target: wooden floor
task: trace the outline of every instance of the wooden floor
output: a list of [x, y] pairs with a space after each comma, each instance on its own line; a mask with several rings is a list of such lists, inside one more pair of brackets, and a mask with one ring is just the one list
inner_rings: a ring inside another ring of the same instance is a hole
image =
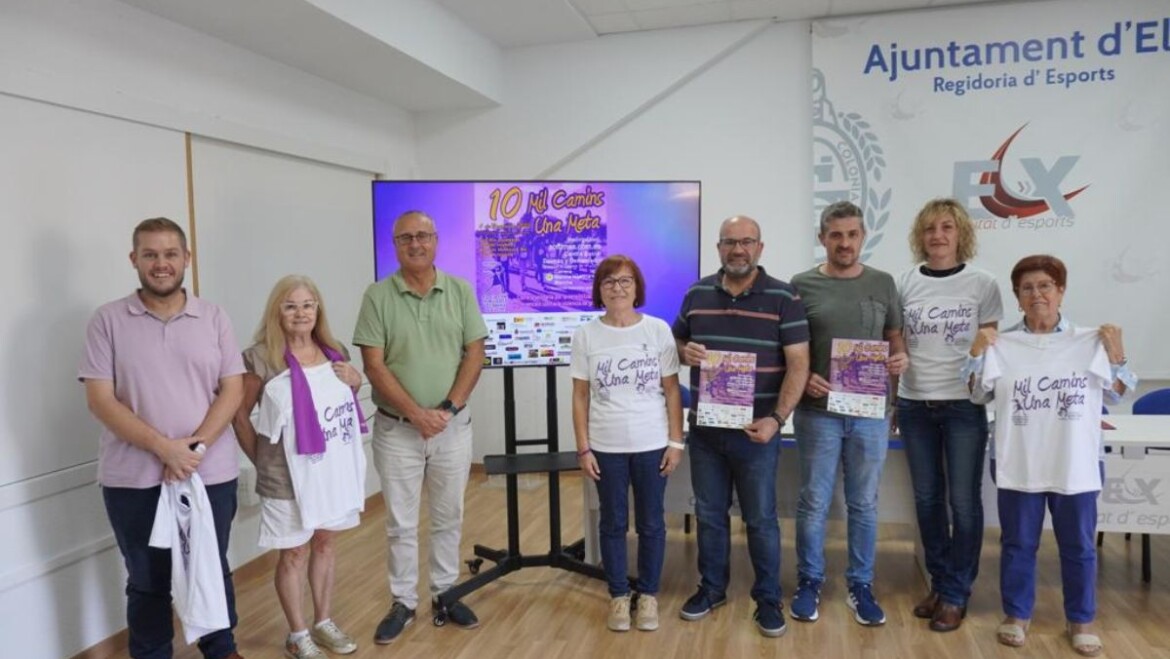
[[[345, 533], [341, 539], [333, 618], [360, 642], [354, 657], [580, 658], [625, 657], [854, 657], [907, 659], [913, 657], [1076, 657], [1064, 637], [1058, 562], [1051, 534], [1046, 535], [1041, 553], [1036, 612], [1026, 648], [1015, 650], [996, 644], [994, 630], [1001, 617], [998, 595], [998, 550], [996, 533], [986, 538], [981, 570], [966, 622], [958, 632], [933, 633], [909, 612], [925, 588], [914, 562], [912, 528], [900, 525], [882, 525], [879, 538], [875, 592], [888, 617], [885, 626], [867, 629], [855, 623], [844, 602], [844, 526], [833, 522], [826, 550], [830, 579], [823, 591], [820, 621], [811, 624], [789, 620], [787, 634], [779, 639], [765, 639], [752, 626], [751, 572], [742, 525], [734, 524], [732, 581], [728, 604], [699, 622], [682, 622], [676, 614], [697, 583], [695, 539], [682, 531], [682, 519], [671, 519], [660, 597], [661, 627], [657, 632], [611, 633], [605, 627], [608, 600], [603, 582], [561, 571], [541, 568], [521, 570], [478, 591], [465, 599], [483, 621], [478, 630], [431, 626], [425, 582], [420, 588], [419, 617], [392, 646], [377, 646], [372, 643], [373, 630], [389, 606], [385, 566], [384, 513], [379, 499], [374, 497], [360, 527]], [[1170, 536], [1154, 536], [1154, 583], [1148, 587], [1140, 581], [1140, 541], [1109, 534], [1100, 553], [1099, 626], [1108, 657], [1156, 658], [1170, 655]], [[282, 658], [282, 643], [288, 631], [271, 583], [271, 555], [237, 573], [240, 653], [248, 659]], [[503, 488], [474, 473], [467, 494], [464, 554], [469, 557], [474, 543], [500, 548], [507, 543]], [[522, 542], [525, 553], [547, 552], [547, 487], [541, 485], [521, 492]], [[581, 522], [578, 475], [562, 475], [565, 539], [577, 539]], [[784, 592], [790, 595], [795, 587], [792, 520], [782, 521], [782, 568]], [[194, 659], [200, 655], [193, 646], [176, 650], [177, 659]], [[421, 534], [424, 576], [427, 533]], [[127, 657], [124, 650], [109, 657]]]

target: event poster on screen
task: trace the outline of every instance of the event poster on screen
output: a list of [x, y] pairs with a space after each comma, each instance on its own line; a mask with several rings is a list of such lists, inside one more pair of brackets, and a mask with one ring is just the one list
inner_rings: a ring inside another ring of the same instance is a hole
[[475, 216], [479, 219], [475, 232], [476, 288], [481, 312], [487, 314], [513, 314], [554, 309], [567, 311], [592, 309], [592, 276], [598, 264], [608, 255], [607, 244], [608, 212], [605, 189], [587, 184], [583, 188], [571, 189], [543, 184], [514, 185], [501, 192], [497, 189], [476, 198]]
[[700, 363], [699, 392], [697, 410], [697, 424], [703, 426], [729, 428], [741, 428], [753, 422], [753, 417], [756, 369], [756, 353], [707, 350], [705, 359]]
[[404, 211], [421, 210], [433, 219], [437, 235], [435, 265], [444, 272], [464, 279], [473, 287], [477, 303], [490, 331], [485, 344], [486, 366], [519, 366], [568, 364], [574, 330], [604, 312], [592, 304], [593, 275], [604, 258], [618, 253], [629, 257], [640, 267], [646, 286], [644, 312], [669, 321], [675, 316], [688, 287], [698, 279], [700, 183], [691, 181], [375, 181], [373, 187], [376, 278], [383, 279], [398, 268], [392, 224]]
[[889, 352], [889, 343], [884, 341], [847, 339], [833, 339], [831, 347], [830, 375], [829, 380], [831, 388], [827, 402], [827, 411], [846, 415], [869, 418], [885, 418], [889, 384], [887, 364]]

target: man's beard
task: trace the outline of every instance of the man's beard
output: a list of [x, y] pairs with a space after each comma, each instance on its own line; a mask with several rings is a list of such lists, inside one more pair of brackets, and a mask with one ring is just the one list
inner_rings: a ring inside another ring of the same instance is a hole
[[755, 269], [755, 264], [748, 260], [745, 264], [739, 265], [725, 264], [723, 267], [725, 273], [735, 278], [742, 278], [751, 274]]
[[145, 276], [140, 274], [140, 282], [143, 288], [153, 296], [160, 298], [165, 298], [170, 296], [180, 290], [184, 281], [184, 273], [180, 272], [172, 281], [172, 284], [164, 288], [155, 283], [149, 275]]

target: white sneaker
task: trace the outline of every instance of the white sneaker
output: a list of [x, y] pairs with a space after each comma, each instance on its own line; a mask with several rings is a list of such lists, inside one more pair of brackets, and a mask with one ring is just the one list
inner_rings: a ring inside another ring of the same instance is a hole
[[311, 636], [306, 636], [295, 642], [286, 639], [284, 655], [289, 659], [328, 659], [325, 654], [316, 644]]
[[610, 610], [607, 622], [607, 626], [609, 630], [623, 632], [629, 630], [631, 621], [630, 614], [630, 603], [631, 599], [629, 595], [612, 598], [610, 604]]
[[653, 595], [645, 594], [639, 594], [637, 600], [635, 619], [635, 623], [638, 630], [645, 631], [653, 631], [658, 629], [659, 625], [658, 604], [656, 599]]
[[339, 654], [349, 654], [355, 652], [358, 646], [353, 638], [341, 630], [331, 619], [324, 623], [313, 627], [311, 631], [311, 636], [315, 642], [332, 652]]

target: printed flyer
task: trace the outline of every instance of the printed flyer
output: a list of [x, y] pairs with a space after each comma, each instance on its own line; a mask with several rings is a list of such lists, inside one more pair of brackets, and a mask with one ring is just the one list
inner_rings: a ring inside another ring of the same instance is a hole
[[699, 395], [697, 409], [697, 424], [701, 426], [728, 428], [741, 428], [752, 423], [756, 372], [756, 355], [752, 353], [708, 350], [705, 359], [700, 366]]
[[832, 339], [829, 382], [832, 388], [828, 396], [827, 411], [852, 416], [881, 419], [885, 417], [889, 383], [887, 364], [889, 353], [889, 343], [884, 341], [845, 339]]

